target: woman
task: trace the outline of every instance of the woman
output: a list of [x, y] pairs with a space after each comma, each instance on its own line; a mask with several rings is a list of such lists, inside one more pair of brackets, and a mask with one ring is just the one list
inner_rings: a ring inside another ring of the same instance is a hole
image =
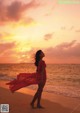
[[34, 108], [34, 104], [37, 99], [37, 108], [43, 108], [40, 103], [41, 99], [42, 92], [45, 84], [46, 82], [46, 68], [45, 70], [46, 65], [44, 61], [42, 60], [45, 55], [44, 54], [42, 51], [43, 50], [38, 50], [35, 55], [35, 65], [37, 68], [36, 73], [19, 73], [21, 74], [17, 75], [17, 79], [14, 80], [6, 84], [10, 86], [9, 87], [12, 93], [17, 90], [24, 87], [34, 84], [38, 84], [38, 89], [34, 96], [32, 101], [30, 105], [31, 105], [32, 108]]

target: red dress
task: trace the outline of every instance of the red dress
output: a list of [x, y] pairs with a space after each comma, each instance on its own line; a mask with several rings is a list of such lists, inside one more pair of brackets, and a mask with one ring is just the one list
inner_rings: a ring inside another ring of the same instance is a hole
[[5, 84], [9, 85], [9, 87], [11, 91], [12, 92], [13, 92], [21, 88], [34, 84], [40, 84], [38, 83], [43, 82], [45, 85], [46, 79], [46, 68], [44, 72], [44, 73], [43, 77], [41, 74], [43, 65], [45, 69], [46, 66], [46, 65], [44, 61], [42, 59], [40, 62], [39, 60], [39, 65], [38, 65], [36, 73], [22, 73], [18, 74], [16, 79], [13, 80], [8, 83]]

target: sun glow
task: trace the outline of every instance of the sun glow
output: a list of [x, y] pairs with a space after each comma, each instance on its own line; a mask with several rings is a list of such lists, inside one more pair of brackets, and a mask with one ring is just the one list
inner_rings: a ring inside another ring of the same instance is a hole
[[27, 42], [20, 43], [22, 42], [18, 43], [17, 44], [17, 45], [15, 49], [16, 49], [16, 52], [27, 52], [31, 50], [32, 49], [30, 44]]

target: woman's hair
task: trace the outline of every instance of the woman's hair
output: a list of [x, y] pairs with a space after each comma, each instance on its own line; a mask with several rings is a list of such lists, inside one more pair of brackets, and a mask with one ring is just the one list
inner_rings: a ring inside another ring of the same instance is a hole
[[35, 65], [38, 66], [40, 59], [40, 55], [42, 51], [40, 50], [38, 50], [35, 55]]

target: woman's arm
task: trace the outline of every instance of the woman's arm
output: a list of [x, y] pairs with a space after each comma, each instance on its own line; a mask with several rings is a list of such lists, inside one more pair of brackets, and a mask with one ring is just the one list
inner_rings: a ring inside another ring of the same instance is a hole
[[41, 82], [44, 82], [44, 80], [45, 68], [46, 67], [42, 66], [41, 73]]

